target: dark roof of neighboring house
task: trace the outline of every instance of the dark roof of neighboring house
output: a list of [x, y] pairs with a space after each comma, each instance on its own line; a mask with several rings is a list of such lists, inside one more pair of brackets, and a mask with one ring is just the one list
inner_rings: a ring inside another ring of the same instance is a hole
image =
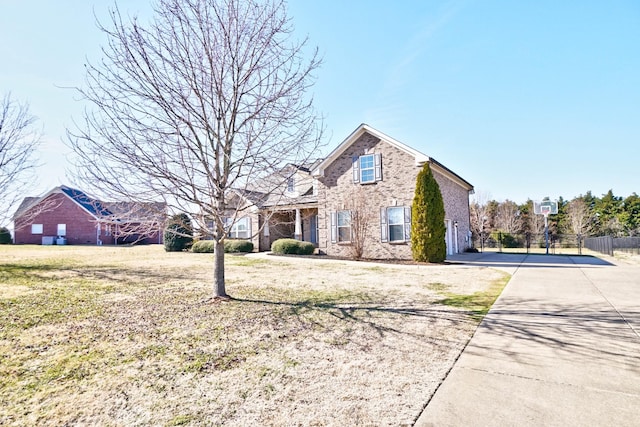
[[82, 191], [64, 186], [61, 186], [60, 188], [62, 192], [68, 196], [86, 210], [93, 215], [97, 217], [106, 216], [110, 216], [114, 214], [104, 206], [103, 202], [92, 198]]
[[15, 220], [42, 201], [54, 193], [62, 193], [76, 203], [83, 209], [97, 219], [119, 222], [131, 222], [162, 221], [166, 213], [166, 204], [161, 202], [148, 203], [126, 202], [104, 202], [89, 196], [83, 191], [65, 186], [60, 186], [53, 189], [41, 197], [25, 197], [13, 217]]

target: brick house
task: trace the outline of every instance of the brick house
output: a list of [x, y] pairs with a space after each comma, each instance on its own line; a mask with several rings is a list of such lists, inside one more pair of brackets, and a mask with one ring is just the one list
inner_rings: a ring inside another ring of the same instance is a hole
[[354, 210], [361, 210], [360, 215], [366, 217], [363, 257], [375, 259], [411, 259], [410, 235], [411, 209], [417, 176], [424, 164], [428, 162], [442, 193], [445, 210], [447, 255], [460, 252], [470, 245], [469, 238], [470, 224], [469, 195], [473, 190], [473, 186], [437, 161], [363, 123], [337, 147], [317, 167], [314, 174], [318, 181], [318, 215], [320, 250], [330, 255], [349, 256], [355, 239]]
[[[254, 183], [241, 191], [234, 191], [230, 196], [228, 202], [231, 207], [230, 217], [226, 219], [228, 234], [228, 238], [251, 240], [256, 251], [268, 251], [275, 240], [282, 238], [293, 238], [314, 243], [317, 247], [319, 242], [317, 232], [318, 201], [315, 183], [312, 173], [313, 168], [319, 164], [320, 160], [303, 165], [297, 165], [289, 164], [279, 172], [258, 183]], [[212, 224], [208, 224], [206, 228], [213, 229]]]
[[410, 235], [411, 209], [417, 175], [425, 163], [429, 164], [442, 193], [445, 208], [446, 242], [448, 255], [464, 251], [469, 245], [470, 223], [469, 196], [473, 191], [472, 185], [437, 161], [363, 123], [323, 160], [307, 165], [290, 165], [282, 172], [281, 181], [285, 190], [268, 193], [255, 188], [236, 194], [239, 213], [231, 227], [241, 224], [241, 234], [231, 232], [230, 238], [251, 238], [257, 250], [269, 250], [272, 242], [278, 238], [289, 237], [314, 243], [320, 253], [336, 256], [351, 257], [357, 240], [362, 242], [364, 258], [379, 259], [411, 259]]
[[58, 186], [41, 197], [26, 197], [21, 204], [14, 215], [14, 243], [19, 244], [80, 244], [107, 245], [131, 243], [145, 244], [162, 243], [162, 228], [166, 215], [164, 202], [144, 205], [126, 202], [106, 203], [90, 197], [82, 191], [64, 186]]

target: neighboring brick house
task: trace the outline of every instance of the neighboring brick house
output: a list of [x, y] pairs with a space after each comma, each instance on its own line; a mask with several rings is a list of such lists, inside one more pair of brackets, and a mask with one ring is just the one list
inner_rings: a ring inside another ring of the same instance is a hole
[[163, 203], [139, 204], [128, 202], [106, 203], [90, 197], [82, 191], [64, 186], [58, 186], [41, 197], [26, 197], [14, 215], [14, 242], [18, 244], [78, 244], [107, 245], [130, 243], [148, 244], [153, 243], [162, 243], [162, 226], [164, 222], [166, 208]]
[[[251, 238], [257, 251], [269, 250], [272, 242], [278, 238], [287, 237], [313, 242], [321, 253], [336, 256], [352, 257], [357, 235], [363, 236], [363, 257], [374, 259], [411, 259], [410, 235], [411, 209], [417, 175], [427, 161], [442, 193], [445, 210], [447, 255], [464, 251], [470, 244], [468, 236], [470, 231], [469, 194], [473, 192], [473, 186], [437, 161], [366, 125], [362, 124], [323, 160], [301, 166], [289, 165], [280, 175], [283, 191], [261, 191], [259, 187], [236, 193], [236, 205], [240, 208], [230, 234], [232, 238]], [[242, 232], [237, 234], [238, 224]]]

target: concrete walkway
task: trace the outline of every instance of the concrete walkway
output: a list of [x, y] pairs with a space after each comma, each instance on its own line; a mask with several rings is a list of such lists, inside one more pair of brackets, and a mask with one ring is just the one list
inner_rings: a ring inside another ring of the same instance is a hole
[[540, 255], [511, 255], [495, 254], [466, 254], [457, 258], [461, 262], [503, 269], [514, 274], [503, 293], [481, 324], [449, 374], [416, 422], [418, 426], [640, 426], [640, 266], [623, 264], [592, 257]]

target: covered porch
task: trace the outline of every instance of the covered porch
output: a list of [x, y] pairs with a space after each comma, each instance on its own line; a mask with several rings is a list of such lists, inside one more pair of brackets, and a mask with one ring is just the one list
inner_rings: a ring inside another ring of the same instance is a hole
[[259, 251], [269, 251], [272, 243], [276, 240], [284, 238], [289, 238], [313, 243], [317, 248], [318, 244], [318, 211], [317, 204], [304, 204], [295, 206], [279, 206], [264, 210], [260, 215], [260, 225], [262, 230], [260, 234], [259, 245]]

